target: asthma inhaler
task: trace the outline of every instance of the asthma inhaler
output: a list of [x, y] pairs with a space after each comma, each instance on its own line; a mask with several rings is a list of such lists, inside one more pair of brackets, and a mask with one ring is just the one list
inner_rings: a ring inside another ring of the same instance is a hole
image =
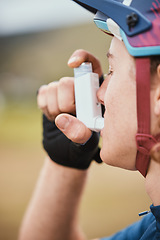
[[99, 88], [99, 78], [98, 74], [92, 72], [92, 64], [90, 63], [86, 63], [86, 62], [81, 64], [78, 68], [74, 68], [74, 77], [75, 94], [76, 112], [77, 118], [82, 122], [90, 129], [97, 132], [101, 131], [104, 126], [104, 119], [102, 116], [102, 110], [101, 105], [98, 101], [96, 94], [96, 93]]

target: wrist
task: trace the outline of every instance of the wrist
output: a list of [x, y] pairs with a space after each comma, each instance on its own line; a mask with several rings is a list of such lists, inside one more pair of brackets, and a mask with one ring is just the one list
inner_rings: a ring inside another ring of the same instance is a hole
[[42, 169], [42, 175], [49, 176], [53, 176], [53, 174], [57, 176], [59, 175], [63, 175], [64, 174], [67, 178], [67, 175], [73, 176], [75, 175], [81, 177], [81, 176], [83, 177], [87, 175], [88, 169], [81, 169], [71, 168], [67, 166], [61, 165], [55, 162], [48, 156], [46, 156], [45, 159], [44, 165]]

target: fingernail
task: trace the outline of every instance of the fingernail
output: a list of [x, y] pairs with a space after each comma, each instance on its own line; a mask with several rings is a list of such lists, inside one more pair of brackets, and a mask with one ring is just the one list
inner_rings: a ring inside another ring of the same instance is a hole
[[68, 60], [68, 64], [70, 64], [78, 61], [79, 58], [75, 56], [76, 57], [72, 57]]
[[57, 127], [63, 130], [64, 130], [68, 127], [69, 123], [69, 119], [63, 116], [59, 117], [57, 120], [56, 118], [56, 123]]

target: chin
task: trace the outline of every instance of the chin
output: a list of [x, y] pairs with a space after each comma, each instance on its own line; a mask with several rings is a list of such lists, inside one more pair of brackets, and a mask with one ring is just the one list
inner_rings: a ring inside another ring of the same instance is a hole
[[134, 171], [132, 170], [136, 170], [135, 165], [135, 157], [133, 162], [132, 160], [131, 162], [131, 157], [127, 157], [125, 153], [125, 155], [115, 154], [115, 150], [114, 153], [110, 153], [106, 152], [101, 149], [100, 154], [100, 158], [101, 156], [102, 161], [108, 165], [115, 167], [118, 167], [124, 169]]

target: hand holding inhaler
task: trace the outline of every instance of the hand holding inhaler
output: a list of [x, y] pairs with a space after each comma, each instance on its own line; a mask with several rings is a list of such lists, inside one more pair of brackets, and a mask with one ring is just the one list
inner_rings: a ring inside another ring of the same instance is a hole
[[[94, 131], [89, 139], [85, 144], [78, 144], [73, 142], [65, 136], [65, 134], [57, 128], [54, 121], [49, 118], [47, 120], [48, 114], [50, 117], [50, 112], [54, 116], [59, 116], [63, 114], [63, 112], [59, 112], [58, 115], [56, 110], [54, 113], [50, 111], [50, 105], [58, 103], [59, 99], [58, 95], [55, 92], [62, 95], [66, 95], [64, 91], [66, 91], [66, 87], [62, 89], [61, 81], [50, 84], [47, 86], [41, 88], [38, 94], [38, 102], [40, 107], [44, 113], [48, 112], [47, 118], [44, 114], [43, 117], [43, 146], [50, 158], [55, 162], [63, 166], [79, 169], [83, 170], [88, 168], [93, 158], [96, 162], [100, 163], [102, 162], [99, 154], [100, 150], [98, 146], [99, 138], [99, 134]], [[44, 107], [44, 102], [42, 105], [40, 100], [44, 100], [42, 101], [45, 102], [45, 108]], [[67, 77], [65, 83], [68, 84], [68, 80]], [[50, 100], [49, 102], [47, 101], [48, 97]], [[58, 99], [55, 101], [55, 97]], [[66, 98], [63, 100], [66, 101]], [[71, 117], [74, 118], [74, 116]], [[74, 88], [74, 83], [73, 86]]]
[[98, 74], [92, 72], [92, 65], [91, 63], [83, 62], [78, 68], [74, 68], [74, 74], [75, 78], [74, 82], [75, 88], [75, 94], [76, 112], [77, 118], [82, 122], [90, 129], [97, 132], [101, 131], [104, 126], [104, 119], [102, 116], [102, 110], [101, 105], [98, 101], [97, 98], [96, 93], [99, 87], [99, 78]]

